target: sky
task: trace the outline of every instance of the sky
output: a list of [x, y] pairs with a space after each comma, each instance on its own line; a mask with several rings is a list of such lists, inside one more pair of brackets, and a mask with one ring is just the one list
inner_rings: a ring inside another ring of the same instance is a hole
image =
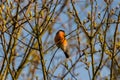
[[[82, 20], [86, 19], [87, 13], [90, 12], [91, 9], [89, 5], [86, 9], [82, 10], [81, 9], [80, 7], [83, 7], [85, 5], [84, 2], [84, 1], [80, 3], [78, 3], [76, 4], [76, 8], [78, 11], [80, 19]], [[78, 78], [80, 80], [89, 80], [88, 72], [89, 71], [85, 70], [85, 66], [78, 66], [82, 68], [79, 68], [75, 71], [78, 72], [80, 74]], [[101, 12], [103, 9], [104, 7], [105, 9], [106, 3], [102, 0], [97, 0], [98, 8], [98, 12]], [[109, 76], [110, 74], [109, 73], [109, 69], [106, 67], [104, 67], [101, 71], [101, 77]], [[61, 17], [60, 17], [62, 21], [60, 21], [66, 24], [66, 27], [69, 27], [69, 24], [68, 26], [66, 22], [68, 21], [67, 15], [63, 13], [62, 15], [61, 13]], [[112, 4], [111, 8], [115, 8], [116, 6], [117, 4], [117, 7], [120, 3], [120, 1], [118, 0], [114, 0], [114, 2]], [[111, 35], [113, 35], [115, 27], [113, 26], [115, 25], [111, 25], [114, 27], [111, 27], [109, 31], [108, 36]], [[72, 30], [76, 29], [76, 25], [74, 23], [72, 26]], [[59, 25], [60, 24], [56, 25], [58, 24], [55, 25], [56, 28], [60, 28], [61, 29]], [[66, 33], [70, 33], [65, 29], [62, 29], [66, 31]], [[96, 57], [96, 60], [98, 60], [98, 54]], [[92, 74], [91, 70], [91, 66], [89, 69], [90, 69], [90, 73]], [[99, 48], [99, 46], [96, 46], [96, 48]], [[60, 50], [58, 51], [61, 53], [62, 53]], [[82, 65], [82, 63], [78, 63], [81, 65]], [[102, 12], [101, 15], [103, 14]], [[75, 59], [74, 57], [73, 59]]]
[[[69, 20], [68, 16], [64, 13], [63, 12], [60, 16], [60, 21], [59, 21], [53, 26], [56, 30], [56, 31], [52, 33], [53, 34], [49, 36], [48, 41], [50, 40], [51, 41], [55, 39], [53, 39], [55, 35], [55, 34], [58, 30], [62, 29], [66, 31], [66, 34], [69, 34], [71, 31], [76, 29], [77, 27], [77, 25], [73, 22], [74, 20], [71, 21], [71, 30], [69, 30], [69, 24], [67, 23]], [[79, 14], [80, 19], [82, 20], [86, 19], [87, 13], [90, 12], [91, 9], [89, 5], [88, 7], [86, 4], [86, 8], [82, 10], [82, 6], [83, 8], [85, 7], [85, 3], [84, 0], [78, 0], [76, 1], [81, 1], [80, 3], [76, 3], [75, 6]], [[85, 69], [85, 65], [83, 63], [79, 62], [76, 66], [76, 67], [80, 67], [74, 71], [80, 75], [77, 78], [77, 79], [82, 80], [89, 80], [89, 78], [87, 70]], [[62, 51], [62, 50], [59, 49], [57, 52], [55, 59], [57, 59], [57, 61], [54, 61], [54, 64], [57, 65], [57, 63], [58, 63], [65, 59], [65, 57]], [[98, 5], [99, 9], [98, 7], [98, 12], [103, 10], [103, 9], [106, 5], [103, 0], [97, 0]], [[109, 75], [109, 71], [108, 68], [104, 67], [101, 72], [101, 77], [104, 77]], [[51, 50], [49, 54], [45, 55], [45, 58], [48, 64], [49, 64], [50, 58], [51, 60], [51, 54], [52, 56], [55, 51], [55, 49], [53, 50]], [[59, 75], [58, 74], [63, 72], [63, 66], [60, 66], [55, 73], [55, 75]], [[111, 7], [113, 8], [117, 6], [115, 5], [120, 5], [120, 1], [118, 0], [114, 0], [114, 1]], [[23, 71], [23, 73], [29, 73], [29, 67], [26, 67]], [[113, 35], [114, 31], [114, 27], [111, 27], [110, 30], [110, 34]], [[42, 40], [44, 41], [46, 38], [48, 34], [47, 32], [43, 37]], [[41, 70], [37, 70], [36, 75], [39, 76], [41, 72]], [[73, 56], [72, 60], [75, 61], [76, 57], [77, 56]], [[17, 62], [18, 60], [17, 64], [19, 64], [19, 60], [21, 60], [21, 58], [18, 58]], [[61, 24], [65, 24], [65, 27], [63, 28]], [[92, 74], [91, 70], [91, 66], [89, 69], [91, 74]], [[74, 35], [75, 35], [75, 33], [73, 33], [69, 36]], [[67, 77], [69, 77], [72, 75], [68, 74]], [[96, 56], [96, 60], [98, 60], [98, 56]], [[68, 66], [70, 66], [70, 62], [68, 62]], [[85, 43], [84, 39], [83, 41], [83, 45]], [[0, 56], [4, 54], [2, 54], [1, 55], [2, 51], [1, 53], [0, 51]], [[20, 80], [22, 80], [21, 76], [19, 79]], [[8, 80], [10, 80], [10, 77], [8, 77]], [[31, 36], [28, 36], [28, 40], [30, 37]], [[98, 48], [99, 48], [99, 46], [95, 46]], [[73, 53], [75, 52], [71, 53], [71, 54], [75, 54]], [[63, 10], [66, 11], [66, 10], [67, 9]], [[28, 24], [25, 25], [28, 26]], [[50, 47], [52, 45], [51, 43]], [[38, 79], [41, 80], [41, 78]], [[73, 43], [75, 42], [70, 42]], [[51, 68], [53, 67], [52, 65]], [[88, 60], [90, 60], [89, 58]], [[46, 66], [48, 66], [47, 64]], [[54, 45], [54, 42], [53, 43]], [[72, 52], [72, 49], [71, 50]]]

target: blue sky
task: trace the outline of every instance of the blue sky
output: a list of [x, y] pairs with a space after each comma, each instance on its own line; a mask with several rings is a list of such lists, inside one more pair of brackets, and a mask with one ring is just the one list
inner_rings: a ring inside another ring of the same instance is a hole
[[[91, 10], [90, 6], [89, 6], [83, 10], [81, 10], [80, 6], [84, 6], [85, 4], [84, 3], [86, 2], [82, 1], [84, 2], [78, 3], [76, 4], [76, 8], [78, 11], [80, 19], [83, 20], [87, 18], [87, 13], [90, 12], [90, 8]], [[75, 69], [77, 70], [75, 71], [79, 73], [78, 79], [81, 80], [89, 80], [88, 72], [89, 71], [85, 70], [85, 65], [82, 65], [82, 63], [78, 62], [80, 63], [78, 64], [83, 66], [79, 66], [82, 68]], [[60, 24], [56, 24], [54, 27], [58, 29], [62, 29], [66, 31], [66, 33], [69, 33], [68, 28], [69, 30], [69, 27], [66, 22], [68, 21], [68, 19], [67, 15], [63, 13], [63, 15], [62, 13], [60, 17], [62, 21], [61, 20], [61, 24], [64, 23], [66, 24], [66, 27], [64, 28], [62, 28], [58, 25]], [[105, 4], [103, 0], [97, 0], [98, 8], [98, 10], [96, 11], [100, 12], [105, 8], [106, 4], [106, 2]], [[101, 71], [101, 77], [109, 76], [109, 69], [106, 67], [104, 67]], [[118, 6], [120, 3], [120, 1], [118, 0], [114, 0], [114, 2], [112, 4], [111, 8], [115, 8], [117, 4]], [[114, 31], [115, 28], [113, 27], [111, 27], [109, 31], [107, 32], [111, 32], [107, 34], [109, 35], [113, 35]], [[72, 24], [72, 30], [76, 29], [76, 24]], [[95, 60], [98, 60], [99, 62], [99, 57], [97, 54]], [[58, 53], [59, 51], [61, 55], [62, 53], [62, 51], [58, 50]], [[98, 46], [96, 46], [96, 49], [100, 47]], [[91, 67], [89, 69], [91, 74]], [[72, 58], [74, 62], [74, 60], [76, 58]], [[104, 13], [101, 13], [101, 17], [102, 15]], [[113, 26], [115, 25], [111, 25]], [[61, 72], [60, 70], [59, 72]]]
[[[47, 41], [50, 42], [49, 47], [53, 45], [54, 43], [54, 37], [56, 32], [61, 29], [65, 30], [66, 34], [67, 34], [76, 29], [77, 27], [77, 26], [73, 19], [68, 24], [69, 20], [68, 15], [65, 14], [67, 13], [62, 13], [59, 18], [61, 19], [57, 21], [54, 26], [53, 25], [54, 30], [48, 37], [47, 35], [49, 34], [47, 33], [44, 34], [42, 39], [43, 41], [44, 42], [47, 36], [48, 38], [49, 37]], [[86, 0], [85, 1], [83, 0], [77, 0], [82, 2], [80, 2], [75, 4], [75, 6], [79, 14], [80, 19], [83, 21], [85, 19], [87, 19], [87, 13], [90, 12], [91, 9], [89, 5], [88, 7], [85, 3], [86, 3]], [[79, 74], [77, 77], [77, 79], [82, 80], [89, 80], [88, 71], [84, 68], [86, 67], [82, 62], [78, 62], [76, 66], [75, 72]], [[53, 62], [55, 66], [60, 62], [64, 60], [65, 58], [65, 57], [61, 49], [59, 49], [56, 54], [55, 58], [52, 63], [53, 65]], [[49, 62], [51, 58], [57, 47], [56, 48], [51, 50], [46, 56], [45, 54], [46, 66], [48, 67]], [[103, 0], [97, 0], [98, 6], [98, 10], [96, 11], [101, 12], [106, 5]], [[101, 77], [109, 76], [109, 69], [106, 67], [104, 67], [101, 72]], [[61, 64], [59, 68], [58, 68], [54, 74], [55, 75], [61, 74], [64, 70], [62, 65]], [[112, 4], [111, 8], [113, 8], [120, 4], [120, 1], [118, 0], [114, 0], [113, 4]], [[110, 32], [110, 36], [113, 35], [114, 31], [114, 25], [112, 25], [112, 26], [108, 32]], [[42, 73], [41, 70], [38, 69], [36, 72], [36, 76], [40, 76], [40, 77], [43, 75], [39, 73]], [[78, 49], [74, 48], [70, 48], [71, 52], [71, 55], [73, 55], [77, 52], [73, 52]], [[23, 73], [29, 73], [29, 66], [27, 66], [23, 71]], [[17, 58], [16, 61], [17, 61], [16, 63], [16, 67], [18, 66], [19, 62], [22, 58]], [[30, 31], [31, 30], [28, 24], [23, 25]], [[74, 62], [75, 61], [77, 57], [76, 56], [78, 55], [76, 55], [72, 57], [72, 61]], [[75, 39], [77, 38], [73, 38], [72, 42], [69, 43], [72, 44], [76, 43], [76, 40], [74, 40]], [[74, 32], [70, 35], [66, 37], [68, 38], [72, 36], [72, 35], [76, 35], [76, 32]], [[84, 45], [85, 42], [86, 44], [86, 40], [84, 39], [80, 39], [83, 40], [80, 42]], [[99, 60], [99, 55], [94, 55], [96, 56], [95, 60]], [[22, 31], [24, 32], [24, 36], [25, 36], [30, 33], [26, 33], [26, 31]], [[68, 63], [68, 67], [71, 67], [70, 62], [66, 62]], [[0, 51], [0, 56], [3, 56], [2, 51]], [[70, 77], [72, 75], [68, 74], [66, 78]], [[90, 57], [88, 57], [88, 61], [90, 62], [91, 61]], [[27, 36], [27, 39], [29, 40], [30, 38], [30, 36]], [[92, 74], [91, 70], [91, 66], [89, 69], [91, 74]], [[96, 49], [99, 49], [99, 46], [96, 46]], [[22, 52], [24, 51], [20, 51], [20, 54], [24, 54]], [[82, 34], [79, 36], [84, 37], [84, 35]], [[66, 9], [65, 7], [64, 12], [66, 12], [67, 8]], [[22, 80], [22, 77], [20, 77], [19, 80]], [[8, 38], [10, 37], [6, 35], [6, 38]], [[53, 68], [53, 66], [52, 64], [50, 68]], [[62, 24], [66, 24], [64, 26], [64, 28]], [[26, 39], [26, 43], [30, 41], [27, 41]], [[10, 77], [8, 77], [9, 79], [10, 80]], [[40, 64], [39, 67], [41, 67]], [[39, 78], [40, 80], [42, 79], [40, 78]], [[86, 25], [87, 26], [90, 24]], [[119, 30], [120, 32], [120, 27]], [[86, 7], [84, 6], [86, 5]], [[102, 14], [103, 16], [103, 13]]]

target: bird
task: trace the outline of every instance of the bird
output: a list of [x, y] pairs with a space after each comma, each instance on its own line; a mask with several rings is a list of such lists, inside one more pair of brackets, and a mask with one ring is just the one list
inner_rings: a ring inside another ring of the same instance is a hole
[[68, 58], [70, 57], [68, 45], [68, 42], [65, 36], [65, 31], [63, 30], [59, 30], [56, 34], [54, 39], [55, 43], [58, 48], [62, 48], [61, 49], [64, 53], [67, 59]]

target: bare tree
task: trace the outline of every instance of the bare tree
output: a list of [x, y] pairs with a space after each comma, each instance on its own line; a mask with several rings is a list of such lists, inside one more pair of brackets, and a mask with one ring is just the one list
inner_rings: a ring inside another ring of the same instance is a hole
[[[120, 76], [120, 57], [119, 59], [120, 53], [120, 23], [120, 0], [106, 0], [102, 1], [98, 0], [1, 0], [0, 3], [0, 79], [3, 80], [11, 79], [14, 80], [20, 79], [27, 80], [65, 80], [88, 80], [103, 80], [101, 79], [119, 80]], [[66, 59], [62, 51], [58, 48], [56, 46], [54, 42], [54, 37], [56, 32], [61, 29], [66, 32], [66, 37], [69, 43], [69, 49], [71, 56], [69, 59]], [[82, 74], [86, 74], [83, 77]], [[107, 71], [106, 75], [104, 73]]]

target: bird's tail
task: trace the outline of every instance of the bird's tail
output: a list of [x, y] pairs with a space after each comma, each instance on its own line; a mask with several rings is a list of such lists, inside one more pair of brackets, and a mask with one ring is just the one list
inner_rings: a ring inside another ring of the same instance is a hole
[[67, 59], [68, 57], [69, 59], [70, 55], [68, 51], [66, 51], [64, 52], [64, 53]]

